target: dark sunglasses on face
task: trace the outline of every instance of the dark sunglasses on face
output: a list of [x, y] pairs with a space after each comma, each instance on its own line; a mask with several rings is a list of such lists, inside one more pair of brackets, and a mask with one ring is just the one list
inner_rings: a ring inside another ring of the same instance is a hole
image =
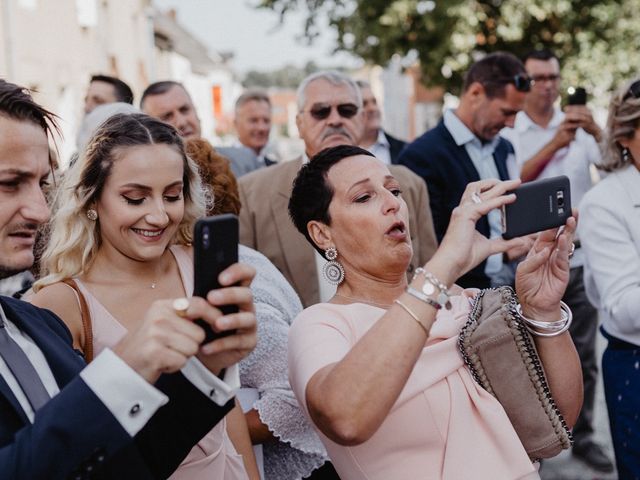
[[624, 101], [631, 97], [636, 98], [634, 99], [640, 98], [640, 80], [638, 80], [633, 83], [632, 83], [627, 92], [624, 96], [622, 100]]
[[517, 91], [522, 92], [529, 92], [531, 88], [532, 82], [528, 76], [524, 74], [518, 74], [512, 77], [510, 77], [493, 79], [487, 82], [501, 85], [504, 84], [513, 84]]
[[[334, 106], [331, 105], [316, 105], [309, 110], [309, 112], [314, 119], [319, 120], [323, 120], [329, 117], [331, 111]], [[357, 105], [350, 103], [346, 103], [344, 104], [340, 104], [335, 106], [338, 113], [341, 117], [349, 119], [355, 116], [358, 112], [359, 108]]]

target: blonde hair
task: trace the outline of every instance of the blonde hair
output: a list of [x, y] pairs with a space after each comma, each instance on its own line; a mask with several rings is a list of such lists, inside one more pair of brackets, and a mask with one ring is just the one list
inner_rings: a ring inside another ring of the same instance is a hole
[[186, 154], [183, 142], [178, 133], [173, 127], [149, 116], [141, 114], [118, 114], [110, 118], [98, 128], [78, 160], [64, 175], [54, 201], [54, 212], [50, 224], [50, 240], [42, 256], [43, 278], [34, 284], [34, 291], [53, 283], [85, 273], [92, 263], [101, 244], [99, 219], [94, 222], [87, 217], [87, 210], [99, 200], [106, 181], [123, 148], [143, 145], [166, 144], [180, 154], [184, 161], [183, 183], [184, 215], [171, 242], [186, 245], [191, 244], [193, 227], [196, 220], [204, 215], [211, 200], [210, 195], [202, 184], [196, 165]]
[[624, 147], [619, 143], [619, 139], [632, 139], [636, 131], [640, 125], [640, 98], [635, 98], [630, 92], [630, 87], [640, 79], [629, 82], [613, 96], [610, 103], [604, 142], [604, 155], [603, 162], [597, 167], [606, 171], [613, 171], [624, 167], [633, 161], [629, 156], [622, 155]]

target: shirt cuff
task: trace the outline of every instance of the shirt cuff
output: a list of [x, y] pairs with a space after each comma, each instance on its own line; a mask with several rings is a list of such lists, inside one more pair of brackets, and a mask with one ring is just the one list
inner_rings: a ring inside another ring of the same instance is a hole
[[225, 405], [236, 393], [240, 387], [239, 366], [235, 364], [225, 369], [225, 374], [223, 380], [212, 373], [198, 360], [192, 356], [181, 370], [182, 374], [199, 390], [219, 406]]
[[102, 402], [131, 437], [135, 436], [145, 425], [160, 407], [168, 402], [168, 397], [162, 393], [133, 370], [128, 364], [109, 349], [104, 349], [91, 363], [79, 373], [83, 380]]

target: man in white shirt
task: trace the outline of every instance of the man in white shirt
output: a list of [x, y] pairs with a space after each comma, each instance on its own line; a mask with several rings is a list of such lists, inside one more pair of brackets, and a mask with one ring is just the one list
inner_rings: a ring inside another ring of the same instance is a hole
[[[0, 477], [10, 479], [60, 479], [75, 478], [140, 479], [165, 478], [171, 474], [192, 448], [233, 406], [233, 396], [239, 385], [237, 362], [255, 346], [255, 317], [248, 287], [220, 290], [226, 298], [222, 303], [240, 303], [247, 314], [231, 318], [223, 325], [219, 310], [205, 300], [197, 298], [155, 302], [148, 311], [140, 328], [127, 334], [114, 349], [106, 349], [88, 366], [72, 345], [70, 333], [62, 321], [50, 312], [8, 297], [0, 297]], [[35, 103], [29, 94], [19, 86], [0, 80], [0, 278], [31, 268], [36, 231], [50, 216], [43, 191], [50, 179], [49, 136], [55, 126], [54, 115]], [[200, 347], [205, 332], [188, 319], [202, 318], [219, 330], [238, 329], [236, 334]], [[249, 267], [238, 266], [229, 282], [247, 284], [254, 274]]]
[[[516, 171], [511, 174], [521, 177], [524, 182], [561, 175], [565, 175], [570, 179], [572, 206], [577, 207], [585, 194], [592, 186], [590, 165], [600, 163], [601, 157], [598, 142], [602, 133], [586, 105], [567, 105], [563, 111], [556, 106], [561, 78], [558, 58], [548, 49], [530, 52], [524, 59], [525, 68], [532, 81], [532, 87], [525, 100], [524, 108], [516, 117], [513, 127], [504, 129], [501, 134], [513, 144], [516, 157]], [[598, 321], [597, 312], [587, 299], [583, 281], [583, 266], [584, 258], [578, 238], [575, 252], [571, 262], [571, 278], [563, 300], [572, 308], [574, 320], [570, 330], [573, 340], [581, 359], [584, 385], [584, 402], [580, 416], [573, 430], [574, 440], [573, 454], [597, 470], [607, 472], [613, 471], [613, 465], [602, 448], [593, 441], [593, 413], [596, 383], [598, 373], [595, 346]]]
[[362, 94], [364, 119], [364, 132], [359, 144], [363, 148], [368, 150], [387, 165], [397, 163], [397, 158], [407, 143], [394, 137], [382, 129], [382, 115], [375, 96], [374, 96], [369, 82], [362, 80], [357, 80], [356, 83], [359, 87]]

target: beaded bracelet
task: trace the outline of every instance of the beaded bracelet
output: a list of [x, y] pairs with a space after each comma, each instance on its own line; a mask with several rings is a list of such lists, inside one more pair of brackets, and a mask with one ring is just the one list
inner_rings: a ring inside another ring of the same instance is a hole
[[426, 280], [421, 289], [424, 294], [428, 296], [434, 294], [436, 288], [440, 291], [435, 299], [435, 300], [440, 306], [450, 310], [451, 306], [450, 297], [447, 286], [440, 281], [437, 277], [420, 266], [415, 271], [413, 279], [415, 280], [418, 275], [424, 275]]
[[571, 310], [562, 300], [560, 303], [562, 317], [560, 320], [551, 322], [543, 322], [528, 318], [524, 316], [520, 305], [516, 305], [516, 312], [524, 322], [527, 329], [533, 335], [541, 337], [552, 337], [560, 335], [568, 330], [572, 322], [573, 316]]

